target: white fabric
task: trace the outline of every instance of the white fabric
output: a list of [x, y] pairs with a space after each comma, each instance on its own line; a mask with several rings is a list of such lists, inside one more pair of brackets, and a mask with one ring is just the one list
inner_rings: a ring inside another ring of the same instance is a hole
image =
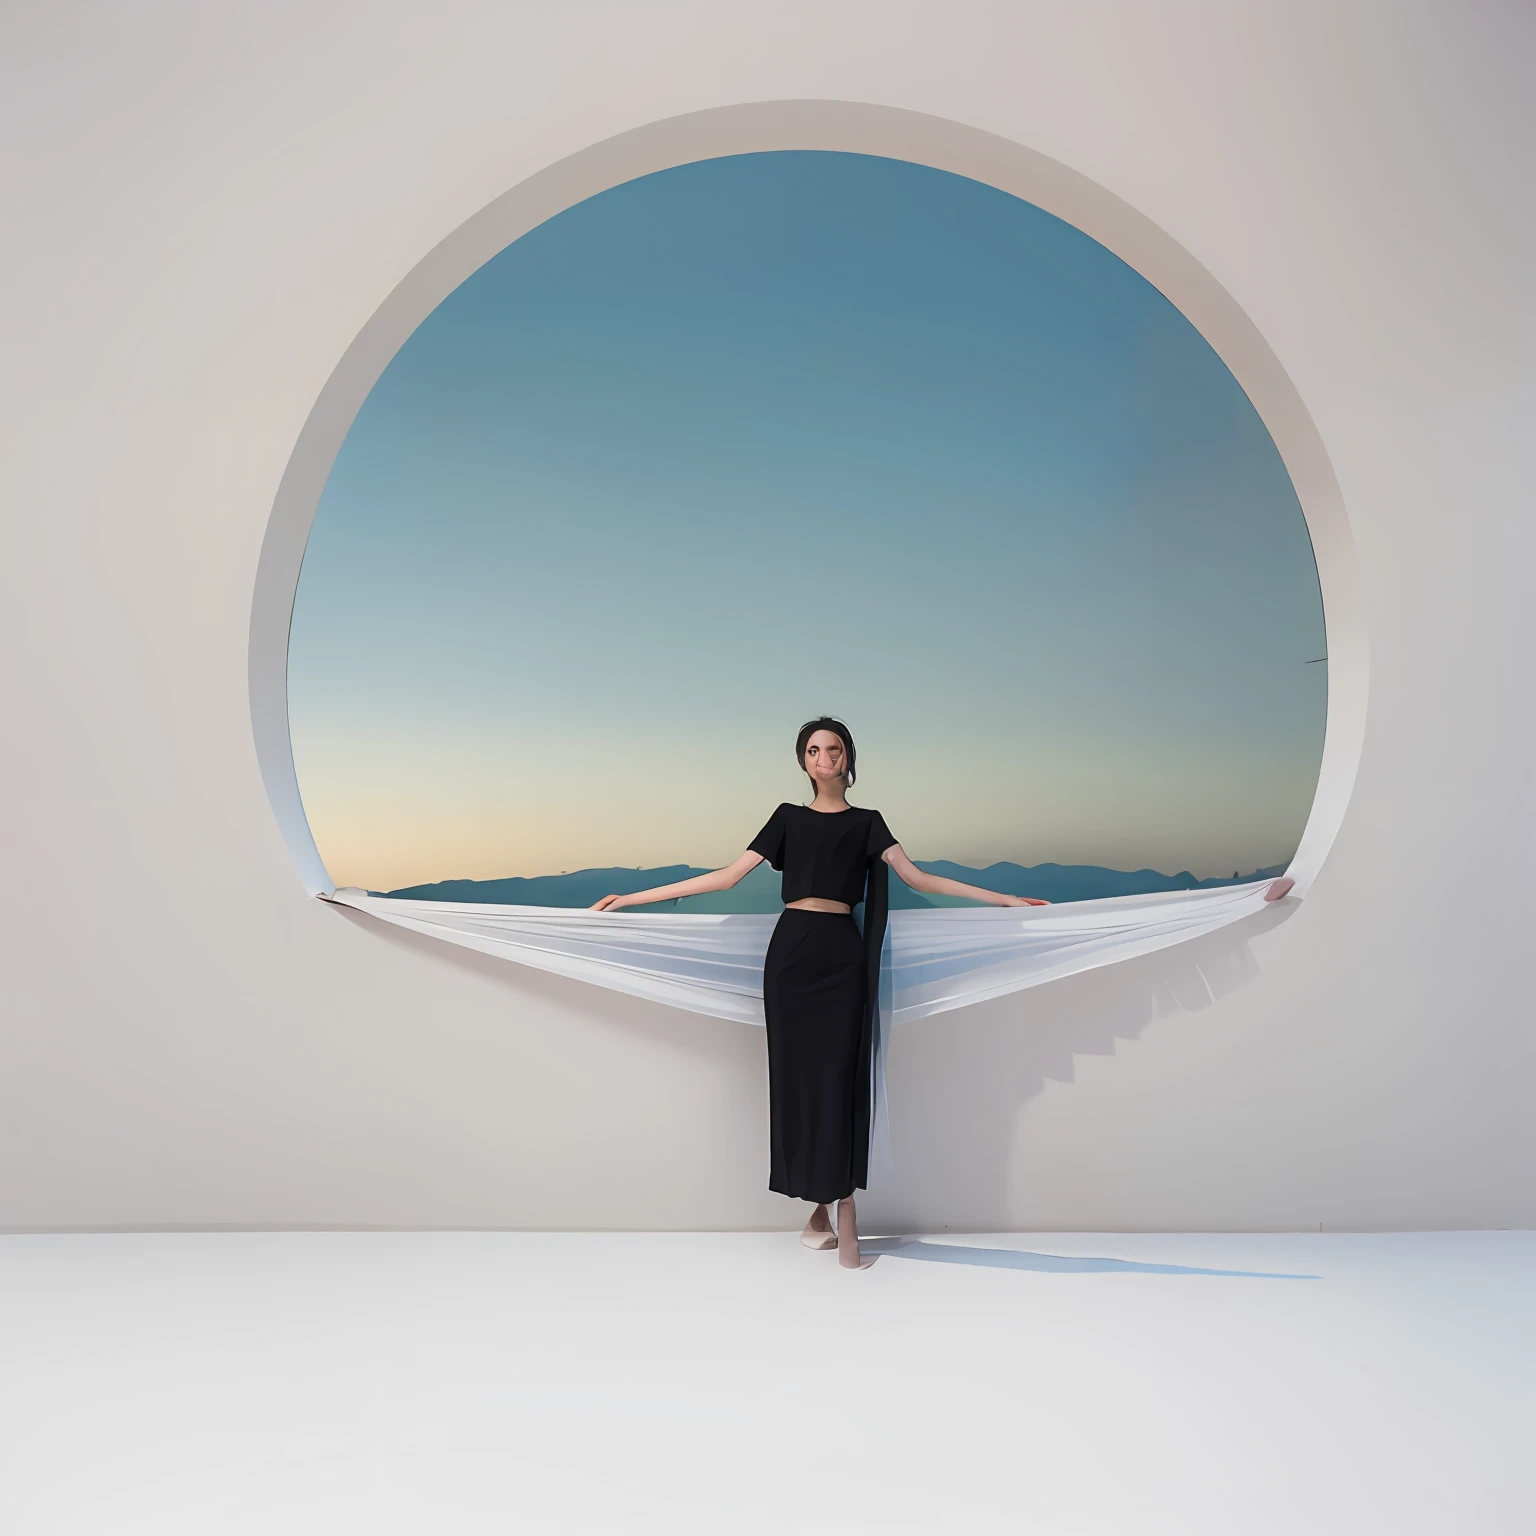
[[[889, 1027], [1147, 953], [1203, 935], [1262, 909], [1270, 881], [1204, 890], [1027, 907], [977, 907], [894, 911], [889, 917], [873, 1046], [871, 1152], [875, 1172], [893, 1166], [885, 1079]], [[777, 915], [616, 912], [393, 899], [345, 887], [328, 899], [415, 932], [651, 1000], [738, 1022], [764, 1024], [761, 986], [764, 957]]]
[[[892, 911], [883, 961], [882, 1016], [897, 1025], [1159, 949], [1206, 934], [1263, 908], [1268, 881], [1205, 890], [1065, 903], [1042, 907], [985, 907]], [[689, 1010], [743, 1023], [763, 1024], [761, 986], [763, 960], [777, 914], [599, 913], [588, 910], [437, 902], [376, 897], [348, 887], [329, 898], [384, 921], [489, 954]]]

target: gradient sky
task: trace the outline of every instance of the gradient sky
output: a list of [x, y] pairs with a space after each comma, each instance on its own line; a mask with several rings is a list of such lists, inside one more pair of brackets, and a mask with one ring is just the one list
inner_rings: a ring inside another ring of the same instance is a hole
[[790, 151], [706, 161], [632, 181], [564, 212], [508, 247], [445, 300], [395, 357], [358, 415], [323, 494], [298, 587], [290, 650], [290, 707], [297, 774], [316, 841], [335, 881], [381, 889], [432, 879], [553, 873], [597, 865], [722, 864], [740, 852], [779, 800], [803, 798], [791, 748], [800, 721], [825, 710], [849, 720], [861, 755], [855, 801], [878, 806], [914, 858], [1081, 862], [1212, 875], [1283, 862], [1295, 848], [1317, 782], [1328, 682], [1320, 594], [1305, 522], [1278, 453], [1244, 393], [1203, 339], [1153, 287], [1082, 232], [995, 188], [903, 161]]

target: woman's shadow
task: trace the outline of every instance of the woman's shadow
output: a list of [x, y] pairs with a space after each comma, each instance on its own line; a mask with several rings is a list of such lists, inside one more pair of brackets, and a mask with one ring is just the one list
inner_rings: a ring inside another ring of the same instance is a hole
[[1199, 1010], [1251, 983], [1262, 973], [1249, 941], [1288, 920], [1300, 904], [1287, 899], [1204, 937], [891, 1030], [888, 1069], [890, 1154], [874, 1153], [870, 1192], [860, 1198], [861, 1226], [886, 1233], [934, 1231], [936, 1211], [949, 1230], [976, 1231], [996, 1227], [996, 1212], [1007, 1208], [1014, 1176], [1012, 1148], [1019, 1109], [1050, 1081], [1072, 1082], [1078, 1056], [1115, 1054], [1119, 1042], [1133, 1040], [1155, 1019]]
[[861, 1254], [871, 1257], [888, 1256], [926, 1261], [1047, 1273], [1124, 1273], [1266, 1279], [1319, 1279], [1318, 1275], [1289, 1272], [1264, 1272], [1200, 1267], [1098, 1256], [1050, 1254], [1001, 1246], [984, 1247], [903, 1237], [861, 1239]]

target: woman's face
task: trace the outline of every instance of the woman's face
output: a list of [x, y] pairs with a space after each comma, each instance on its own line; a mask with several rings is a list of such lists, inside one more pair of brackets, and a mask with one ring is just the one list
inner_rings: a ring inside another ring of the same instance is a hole
[[812, 734], [806, 745], [804, 757], [804, 768], [817, 785], [836, 783], [846, 771], [846, 755], [843, 742], [836, 733], [826, 730], [818, 730]]

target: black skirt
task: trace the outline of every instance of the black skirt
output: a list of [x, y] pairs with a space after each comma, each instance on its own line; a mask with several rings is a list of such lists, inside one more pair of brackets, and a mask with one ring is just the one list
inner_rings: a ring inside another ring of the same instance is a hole
[[778, 919], [766, 954], [763, 983], [769, 1072], [771, 1165], [769, 1188], [784, 1195], [820, 1202], [841, 1199], [867, 1183], [869, 1134], [870, 1042], [865, 942], [852, 915], [787, 908]]

